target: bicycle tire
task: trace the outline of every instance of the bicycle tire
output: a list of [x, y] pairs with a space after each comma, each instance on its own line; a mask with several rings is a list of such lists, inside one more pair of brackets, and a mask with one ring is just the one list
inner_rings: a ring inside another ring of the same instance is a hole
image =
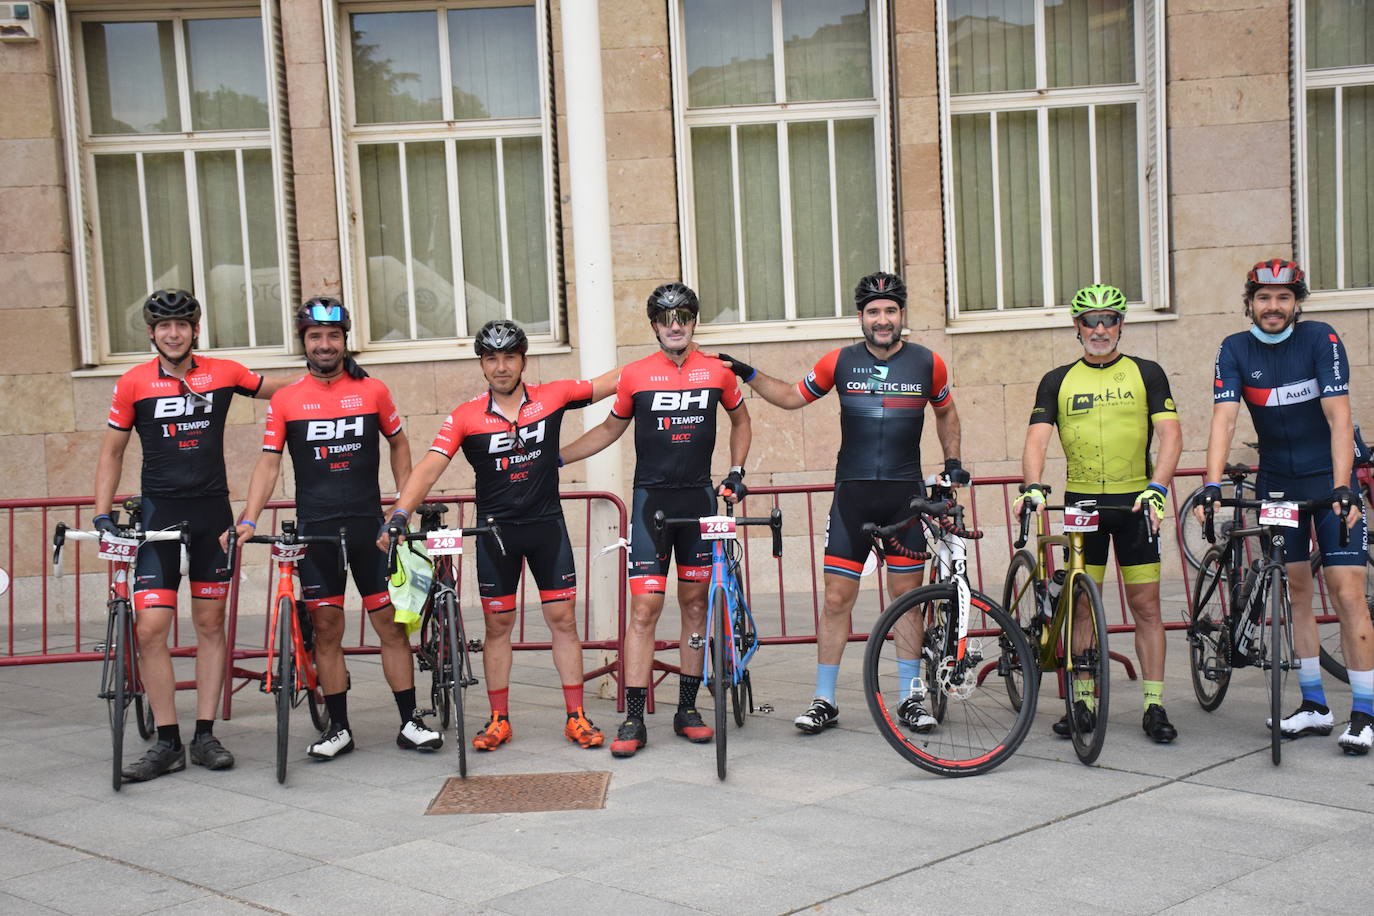
[[154, 735], [156, 728], [151, 706], [147, 702], [140, 683], [138, 691], [134, 696], [135, 719], [140, 736], [145, 740], [149, 739]]
[[295, 663], [292, 618], [294, 604], [291, 599], [282, 596], [278, 604], [278, 625], [276, 649], [275, 696], [276, 718], [276, 776], [278, 783], [284, 783], [287, 774], [290, 712], [293, 700]]
[[421, 631], [420, 657], [426, 660], [431, 674], [431, 705], [438, 720], [440, 732], [447, 732], [452, 722], [454, 668], [451, 635], [448, 630], [446, 617], [441, 610], [428, 620]]
[[[736, 592], [737, 607], [733, 617], [733, 633], [735, 649], [735, 657], [743, 659], [757, 640], [757, 635], [750, 617], [745, 608], [743, 595]], [[732, 676], [730, 689], [733, 717], [737, 727], [744, 727], [746, 720], [746, 714], [753, 711], [752, 688], [748, 669], [740, 672], [738, 678]]]
[[928, 712], [936, 719], [937, 723], [943, 722], [947, 706], [948, 697], [943, 690], [935, 689], [939, 674], [939, 660], [949, 656], [945, 621], [950, 620], [951, 609], [943, 603], [928, 603], [924, 625], [921, 670]]
[[1280, 568], [1272, 568], [1268, 574], [1266, 602], [1270, 617], [1270, 644], [1264, 647], [1263, 657], [1269, 668], [1268, 677], [1272, 763], [1277, 766], [1281, 761], [1283, 698], [1289, 672], [1292, 666], [1291, 613], [1284, 573]]
[[[915, 588], [892, 601], [880, 616], [868, 638], [864, 656], [864, 689], [871, 716], [881, 735], [905, 760], [931, 773], [952, 778], [986, 773], [1010, 759], [1026, 736], [1035, 712], [1036, 680], [1028, 678], [1022, 704], [1015, 706], [1003, 685], [986, 683], [989, 677], [1008, 678], [1016, 669], [1035, 664], [1023, 630], [992, 599], [976, 591], [971, 591], [971, 614], [984, 614], [990, 635], [968, 637], [964, 670], [951, 658], [954, 673], [948, 677], [949, 698], [944, 721], [928, 733], [907, 733], [896, 716], [896, 706], [907, 695], [906, 685], [895, 693], [890, 708], [883, 687], [900, 681], [898, 658], [913, 658], [914, 646], [901, 643], [912, 638], [909, 626], [898, 626], [909, 612], [926, 619], [930, 603], [951, 610], [957, 607], [955, 585], [944, 583]], [[932, 689], [946, 689], [946, 684], [936, 683]]]
[[[1211, 545], [1203, 536], [1203, 523], [1197, 520], [1192, 510], [1195, 506], [1203, 488], [1199, 486], [1189, 494], [1178, 508], [1176, 522], [1178, 526], [1181, 550], [1186, 561], [1193, 570], [1199, 569], [1202, 559]], [[1257, 498], [1254, 484], [1250, 479], [1241, 481], [1241, 498], [1253, 500]], [[1254, 527], [1257, 523], [1257, 509], [1245, 509], [1242, 513], [1242, 527]], [[1219, 529], [1224, 525], [1219, 512], [1215, 523]]]
[[1229, 601], [1232, 591], [1232, 574], [1226, 559], [1226, 552], [1222, 547], [1214, 546], [1208, 550], [1202, 559], [1198, 574], [1194, 582], [1192, 607], [1187, 632], [1189, 646], [1190, 672], [1195, 695], [1202, 709], [1211, 712], [1219, 707], [1227, 692], [1232, 670], [1230, 662], [1231, 642]]
[[[1036, 573], [1038, 565], [1035, 557], [1029, 550], [1020, 550], [1015, 553], [1009, 566], [1004, 586], [1001, 606], [1025, 634], [1034, 656], [1039, 646], [1041, 625], [1038, 614], [1038, 596], [1043, 590], [1043, 580], [1037, 580]], [[1037, 655], [1034, 667], [1006, 679], [1006, 687], [1013, 705], [1019, 709], [1024, 688], [1024, 677], [1034, 678], [1038, 690], [1041, 672]]]
[[[1349, 683], [1348, 671], [1344, 662], [1343, 648], [1341, 643], [1339, 620], [1318, 624], [1320, 643], [1320, 664], [1323, 669], [1342, 682]], [[1373, 624], [1374, 622], [1374, 558], [1366, 554], [1364, 589], [1364, 602]], [[1322, 557], [1319, 551], [1314, 553], [1311, 561], [1314, 580], [1322, 566]], [[1330, 593], [1327, 589], [1328, 601]]]
[[123, 755], [124, 733], [127, 708], [127, 672], [129, 641], [132, 631], [131, 607], [125, 599], [117, 599], [111, 602], [107, 628], [105, 656], [102, 674], [102, 696], [107, 699], [112, 748], [112, 785], [115, 792], [121, 791], [123, 782]]
[[322, 733], [328, 730], [331, 720], [327, 706], [324, 701], [322, 689], [318, 687], [305, 691], [310, 716], [313, 727]]
[[[1066, 705], [1070, 735], [1075, 752], [1081, 762], [1089, 766], [1097, 759], [1104, 744], [1109, 712], [1109, 650], [1105, 612], [1099, 590], [1094, 580], [1084, 572], [1072, 576], [1070, 609], [1065, 628], [1065, 653]], [[1084, 730], [1074, 708], [1076, 690], [1073, 681], [1081, 679], [1075, 676], [1082, 671], [1087, 673], [1095, 695], [1094, 726], [1090, 733]], [[1079, 601], [1085, 601], [1092, 634], [1082, 652], [1075, 651], [1074, 626], [1083, 611]]]
[[459, 778], [467, 778], [467, 763], [464, 714], [464, 693], [467, 681], [467, 649], [461, 620], [456, 602], [452, 593], [448, 593], [440, 598], [440, 613], [443, 623], [442, 653], [436, 660], [436, 671], [446, 671], [444, 690], [446, 694], [446, 706], [451, 709], [450, 721], [444, 728], [452, 726], [458, 757]]
[[717, 590], [714, 595], [712, 611], [715, 631], [711, 640], [711, 671], [715, 710], [715, 746], [717, 775], [720, 780], [725, 780], [727, 771], [727, 733], [731, 677], [728, 668], [729, 653], [727, 649], [729, 636], [728, 606], [723, 590]]

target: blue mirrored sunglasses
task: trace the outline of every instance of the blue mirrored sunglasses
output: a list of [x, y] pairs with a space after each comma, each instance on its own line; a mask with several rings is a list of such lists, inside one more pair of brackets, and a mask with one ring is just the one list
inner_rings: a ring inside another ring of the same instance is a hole
[[339, 322], [343, 321], [343, 311], [341, 306], [337, 305], [326, 305], [317, 303], [309, 306], [309, 318], [315, 321], [328, 322]]

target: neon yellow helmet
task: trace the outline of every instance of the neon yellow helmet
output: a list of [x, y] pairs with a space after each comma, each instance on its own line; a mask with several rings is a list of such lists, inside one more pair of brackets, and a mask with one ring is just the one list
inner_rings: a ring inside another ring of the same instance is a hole
[[1127, 310], [1127, 300], [1121, 290], [1111, 285], [1097, 284], [1082, 288], [1075, 293], [1071, 302], [1071, 315], [1076, 318], [1087, 311], [1114, 310], [1124, 317]]

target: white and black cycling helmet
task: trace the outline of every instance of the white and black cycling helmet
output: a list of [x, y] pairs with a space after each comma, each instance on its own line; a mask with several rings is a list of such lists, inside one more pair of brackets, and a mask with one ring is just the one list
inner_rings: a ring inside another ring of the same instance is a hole
[[180, 289], [165, 289], [152, 292], [145, 301], [142, 311], [145, 322], [149, 327], [154, 327], [160, 322], [166, 320], [184, 320], [193, 325], [199, 324], [202, 316], [201, 305], [191, 293]]
[[522, 328], [515, 322], [505, 319], [496, 319], [485, 323], [474, 338], [474, 349], [479, 357], [490, 353], [509, 352], [525, 355], [528, 349], [528, 339]]

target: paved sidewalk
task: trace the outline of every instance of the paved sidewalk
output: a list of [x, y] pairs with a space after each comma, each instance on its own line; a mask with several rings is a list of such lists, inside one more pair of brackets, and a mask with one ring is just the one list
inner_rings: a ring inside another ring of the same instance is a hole
[[[1182, 736], [1174, 746], [1154, 747], [1141, 734], [1139, 690], [1116, 669], [1110, 731], [1099, 767], [1084, 768], [1048, 727], [1062, 712], [1052, 695], [1043, 696], [1034, 730], [1013, 760], [985, 777], [945, 780], [908, 766], [875, 733], [857, 685], [861, 646], [850, 645], [841, 682], [841, 726], [817, 737], [803, 736], [790, 723], [809, 698], [814, 649], [765, 646], [754, 663], [757, 698], [778, 708], [731, 734], [729, 780], [717, 782], [712, 745], [691, 745], [672, 735], [669, 704], [650, 719], [650, 744], [630, 761], [579, 749], [561, 738], [561, 698], [547, 653], [518, 653], [512, 688], [514, 742], [492, 754], [470, 754], [470, 774], [604, 769], [612, 772], [605, 810], [503, 815], [422, 816], [455, 762], [450, 748], [426, 756], [397, 750], [395, 709], [375, 657], [352, 658], [351, 710], [358, 752], [325, 764], [304, 757], [310, 724], [303, 710], [293, 723], [293, 744], [301, 749], [283, 787], [273, 779], [273, 719], [267, 697], [241, 692], [233, 720], [216, 728], [239, 762], [227, 772], [187, 771], [112, 793], [104, 705], [95, 699], [98, 665], [0, 668], [0, 913], [429, 913], [545, 914], [582, 912], [671, 913], [1101, 912], [1367, 912], [1374, 841], [1374, 759], [1340, 755], [1333, 736], [1287, 743], [1280, 768], [1270, 764], [1263, 684], [1258, 671], [1240, 670], [1221, 709], [1204, 714], [1192, 699], [1182, 635], [1171, 632], [1167, 707]], [[609, 701], [591, 700], [589, 714], [611, 734], [619, 721]], [[1349, 688], [1327, 682], [1338, 715], [1348, 710]], [[182, 695], [178, 706], [189, 723], [191, 697]], [[485, 707], [481, 687], [468, 693], [475, 707]], [[130, 757], [143, 747], [131, 727]], [[672, 678], [659, 698], [676, 699]]]

